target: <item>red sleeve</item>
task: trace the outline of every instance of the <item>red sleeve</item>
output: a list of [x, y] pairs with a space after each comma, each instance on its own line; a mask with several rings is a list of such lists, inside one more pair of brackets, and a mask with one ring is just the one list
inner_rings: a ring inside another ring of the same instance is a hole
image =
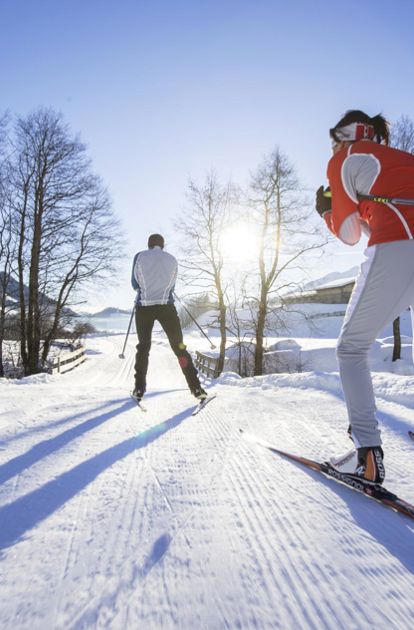
[[332, 225], [332, 211], [328, 211], [323, 214], [323, 218], [329, 230], [333, 233], [334, 233]]
[[337, 237], [339, 237], [341, 226], [347, 217], [359, 210], [358, 201], [352, 198], [352, 192], [345, 190], [342, 177], [342, 167], [349, 154], [349, 149], [343, 149], [334, 155], [328, 163], [327, 176], [332, 195], [332, 214], [330, 218], [331, 230]]

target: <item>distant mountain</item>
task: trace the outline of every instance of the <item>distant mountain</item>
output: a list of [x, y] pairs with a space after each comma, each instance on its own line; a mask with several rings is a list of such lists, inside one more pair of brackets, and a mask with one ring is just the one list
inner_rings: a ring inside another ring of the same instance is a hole
[[[10, 277], [7, 288], [6, 295], [6, 306], [9, 308], [14, 308], [17, 310], [19, 306], [19, 285], [18, 281], [14, 278]], [[3, 284], [4, 272], [0, 272], [0, 288]], [[28, 290], [26, 286], [24, 286], [24, 293], [26, 300], [28, 296]]]
[[[19, 281], [12, 276], [9, 280], [7, 288], [6, 299], [6, 306], [11, 309], [18, 310], [20, 301]], [[44, 293], [40, 292], [40, 299], [43, 304], [49, 304], [53, 307], [56, 303], [53, 299], [51, 299]], [[64, 314], [70, 316], [76, 316], [76, 313], [71, 309], [66, 306], [63, 310]], [[23, 291], [25, 300], [28, 300], [29, 294], [29, 288], [24, 284]], [[4, 274], [4, 273], [0, 271], [0, 287]]]
[[116, 316], [123, 315], [130, 315], [132, 311], [117, 308], [113, 307], [107, 307], [101, 311], [94, 313], [89, 313], [88, 316], [92, 318], [103, 318]]

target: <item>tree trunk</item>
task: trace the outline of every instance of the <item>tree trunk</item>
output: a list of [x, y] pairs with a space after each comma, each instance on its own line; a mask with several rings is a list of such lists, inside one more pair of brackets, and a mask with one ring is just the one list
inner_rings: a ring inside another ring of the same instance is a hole
[[1, 302], [2, 300], [0, 315], [0, 377], [4, 377], [3, 351], [3, 344], [5, 332], [5, 296], [3, 293]]
[[258, 317], [257, 321], [256, 330], [256, 344], [254, 362], [254, 376], [261, 376], [263, 373], [263, 347], [264, 333], [266, 318], [267, 311], [266, 304], [262, 302], [259, 307]]
[[1, 278], [0, 295], [1, 299], [0, 300], [0, 377], [4, 377], [3, 350], [3, 344], [5, 337], [6, 306], [6, 297], [10, 274], [8, 270], [9, 256], [7, 255], [2, 274]]
[[42, 226], [40, 211], [35, 218], [32, 248], [31, 253], [31, 259], [29, 289], [28, 316], [28, 325], [27, 329], [28, 337], [28, 374], [36, 374], [40, 369], [40, 335], [41, 337], [40, 327], [39, 282], [39, 266]]
[[24, 292], [24, 266], [23, 255], [24, 231], [25, 225], [23, 221], [20, 227], [20, 237], [18, 261], [19, 292], [20, 322], [20, 352], [25, 376], [28, 375], [29, 371], [28, 364], [27, 341], [27, 331], [26, 308], [26, 302]]
[[219, 314], [220, 336], [220, 345], [218, 365], [218, 371], [220, 375], [223, 370], [225, 358], [226, 336], [226, 305], [225, 305], [222, 293], [219, 296]]
[[400, 320], [400, 316], [394, 320], [393, 325], [394, 344], [392, 360], [393, 362], [397, 360], [401, 359], [401, 343]]
[[28, 196], [30, 177], [25, 182], [23, 188], [23, 202], [21, 211], [21, 215], [19, 219], [18, 236], [18, 247], [17, 262], [19, 285], [19, 299], [20, 321], [20, 352], [24, 373], [27, 376], [29, 372], [28, 363], [27, 338], [26, 301], [24, 291], [24, 271], [25, 265], [24, 254]]

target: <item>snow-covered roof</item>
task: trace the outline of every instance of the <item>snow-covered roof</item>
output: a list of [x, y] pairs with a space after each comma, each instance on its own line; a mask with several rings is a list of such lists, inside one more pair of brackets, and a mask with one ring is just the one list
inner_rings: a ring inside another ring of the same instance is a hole
[[320, 290], [334, 288], [338, 288], [347, 286], [347, 285], [355, 282], [355, 277], [350, 277], [348, 278], [343, 278], [322, 284], [314, 288], [314, 291], [318, 291]]

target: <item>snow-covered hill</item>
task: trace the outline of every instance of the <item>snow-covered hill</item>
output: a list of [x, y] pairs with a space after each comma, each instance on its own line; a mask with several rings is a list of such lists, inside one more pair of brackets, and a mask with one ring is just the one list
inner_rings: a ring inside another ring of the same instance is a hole
[[130, 315], [131, 311], [130, 310], [126, 310], [114, 307], [108, 307], [100, 311], [92, 313], [89, 313], [88, 316], [92, 318], [101, 318], [116, 317], [120, 315]]
[[[6, 306], [8, 313], [18, 313], [20, 301], [20, 288], [19, 281], [12, 276], [8, 280], [6, 294]], [[42, 305], [50, 306], [52, 308], [56, 306], [56, 301], [40, 291], [39, 294], [39, 298]], [[76, 312], [68, 307], [64, 307], [63, 312], [68, 316], [76, 316]], [[23, 284], [23, 291], [25, 300], [27, 301], [29, 297], [29, 287]], [[0, 272], [0, 292], [2, 291], [2, 287], [4, 280], [4, 272]]]
[[[93, 337], [88, 340], [88, 361], [66, 375], [32, 377], [11, 383], [0, 379], [0, 600], [1, 629], [195, 629], [199, 630], [244, 629], [402, 629], [413, 627], [414, 571], [414, 522], [343, 486], [275, 456], [240, 436], [239, 427], [284, 449], [319, 459], [348, 450], [347, 421], [338, 374], [319, 370], [246, 379], [227, 373], [213, 386], [218, 397], [200, 414], [191, 418], [193, 400], [163, 335], [155, 335], [150, 360], [146, 414], [138, 410], [127, 394], [132, 384], [135, 340], [131, 337], [124, 362], [118, 358], [124, 336]], [[414, 445], [406, 433], [414, 424], [414, 376], [374, 372], [386, 458], [387, 486], [413, 503]], [[190, 348], [203, 348], [196, 333], [187, 337]]]

